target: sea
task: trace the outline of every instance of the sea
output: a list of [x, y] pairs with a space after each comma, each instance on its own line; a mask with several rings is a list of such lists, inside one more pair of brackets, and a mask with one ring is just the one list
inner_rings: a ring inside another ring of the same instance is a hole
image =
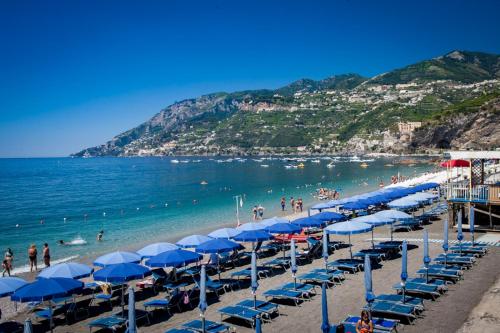
[[[87, 259], [115, 250], [136, 249], [153, 242], [177, 239], [182, 236], [229, 225], [236, 226], [238, 209], [240, 222], [252, 220], [252, 209], [256, 204], [265, 207], [264, 218], [290, 214], [289, 197], [303, 198], [305, 208], [319, 202], [316, 195], [319, 188], [337, 189], [342, 197], [377, 189], [380, 183], [389, 184], [392, 176], [399, 174], [406, 177], [412, 177], [434, 169], [429, 163], [419, 163], [409, 166], [396, 163], [399, 158], [377, 158], [327, 157], [323, 156], [289, 160], [281, 157], [251, 158], [165, 157], [109, 158], [42, 158], [0, 159], [0, 252], [10, 247], [14, 253], [14, 272], [21, 273], [28, 269], [27, 250], [31, 243], [37, 246], [40, 258], [43, 244], [48, 243], [51, 249], [52, 262]], [[280, 200], [284, 196], [287, 201], [287, 212], [281, 212]], [[100, 230], [104, 231], [103, 241], [97, 241], [95, 237]], [[363, 161], [368, 167], [360, 167]], [[59, 245], [61, 239], [66, 245]]]

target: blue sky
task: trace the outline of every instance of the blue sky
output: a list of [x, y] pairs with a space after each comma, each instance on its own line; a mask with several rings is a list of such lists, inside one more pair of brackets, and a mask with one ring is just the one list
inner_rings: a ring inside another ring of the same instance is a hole
[[103, 143], [122, 131], [129, 129], [148, 119], [161, 109], [175, 101], [215, 91], [231, 91], [256, 88], [274, 88], [303, 77], [318, 79], [335, 74], [354, 72], [369, 76], [458, 49], [500, 53], [500, 1], [359, 1], [355, 0], [333, 1], [209, 1], [110, 1], [14, 1], [0, 0], [0, 156], [64, 156], [86, 147]]

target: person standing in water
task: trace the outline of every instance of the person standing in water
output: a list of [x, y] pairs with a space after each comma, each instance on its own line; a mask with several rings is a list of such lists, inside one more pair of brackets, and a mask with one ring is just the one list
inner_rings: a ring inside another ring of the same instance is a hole
[[293, 213], [297, 212], [295, 210], [295, 200], [292, 196], [290, 199], [290, 205], [292, 208]]
[[102, 230], [97, 234], [97, 238], [96, 236], [97, 241], [102, 241], [103, 236], [104, 232], [104, 230]]
[[31, 244], [31, 245], [28, 250], [28, 254], [30, 265], [30, 272], [32, 272], [34, 266], [36, 272], [37, 270], [37, 250], [35, 244]]
[[259, 219], [261, 219], [262, 221], [264, 212], [264, 207], [261, 205], [259, 205], [257, 209], [258, 211]]
[[301, 213], [303, 210], [303, 202], [302, 198], [298, 198], [298, 207], [300, 210]]
[[50, 267], [50, 250], [48, 244], [49, 243], [44, 243], [43, 253], [43, 257], [44, 263], [46, 267]]
[[253, 220], [257, 220], [258, 209], [256, 205], [255, 205], [252, 210], [253, 216]]
[[281, 204], [282, 211], [285, 211], [286, 201], [285, 197], [282, 197], [281, 200], [280, 204]]
[[4, 260], [6, 260], [8, 264], [9, 271], [12, 271], [13, 269], [13, 259], [14, 261], [13, 253], [11, 249], [12, 248], [7, 248], [7, 249], [4, 256]]

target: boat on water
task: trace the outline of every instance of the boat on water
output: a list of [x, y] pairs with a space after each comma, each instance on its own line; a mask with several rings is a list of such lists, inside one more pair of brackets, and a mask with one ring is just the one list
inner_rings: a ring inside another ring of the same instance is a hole
[[296, 166], [299, 168], [303, 168], [306, 166], [302, 163], [301, 163]]
[[207, 181], [203, 180], [199, 183], [202, 185], [206, 185], [209, 183]]
[[360, 164], [360, 167], [365, 168], [369, 167], [369, 164], [368, 164], [364, 162]]
[[176, 164], [180, 163], [179, 160], [175, 159], [173, 159], [169, 162]]
[[327, 165], [328, 168], [332, 168], [336, 166], [335, 165], [333, 162], [331, 162], [328, 164]]
[[320, 163], [322, 162], [318, 159], [314, 159], [316, 160], [311, 160], [311, 163]]
[[264, 168], [268, 168], [270, 166], [266, 164], [261, 164], [260, 166]]

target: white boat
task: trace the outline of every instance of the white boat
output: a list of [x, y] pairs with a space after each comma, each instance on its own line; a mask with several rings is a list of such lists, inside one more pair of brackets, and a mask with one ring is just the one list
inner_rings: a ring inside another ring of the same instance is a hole
[[189, 163], [189, 160], [181, 160], [180, 163]]
[[327, 165], [328, 168], [332, 168], [336, 166], [335, 165], [333, 162], [331, 162], [328, 164]]
[[179, 160], [175, 159], [171, 160], [170, 162], [175, 164], [179, 163]]
[[314, 159], [316, 160], [311, 160], [311, 163], [320, 163], [322, 162], [318, 159]]
[[266, 164], [261, 164], [260, 166], [264, 168], [268, 168], [270, 166]]

